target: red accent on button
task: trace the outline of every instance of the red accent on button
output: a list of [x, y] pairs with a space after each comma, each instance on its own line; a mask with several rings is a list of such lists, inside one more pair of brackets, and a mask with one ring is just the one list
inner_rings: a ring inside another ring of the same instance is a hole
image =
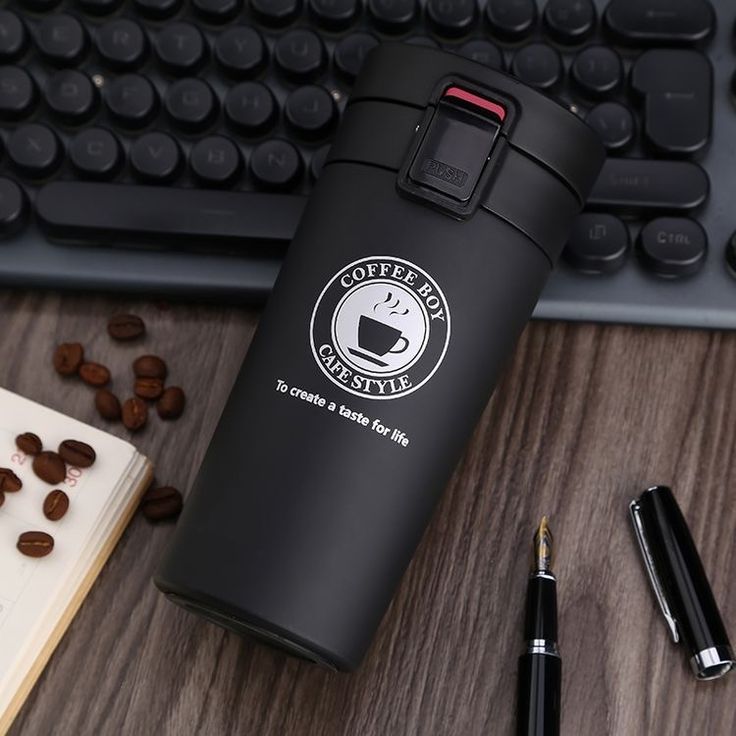
[[453, 97], [459, 99], [475, 106], [479, 107], [492, 113], [502, 121], [505, 119], [506, 111], [504, 107], [497, 103], [493, 102], [459, 87], [453, 86], [446, 90], [443, 97]]

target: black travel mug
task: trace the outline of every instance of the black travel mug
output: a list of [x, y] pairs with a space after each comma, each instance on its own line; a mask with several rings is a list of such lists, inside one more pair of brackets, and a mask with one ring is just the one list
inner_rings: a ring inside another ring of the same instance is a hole
[[370, 54], [349, 101], [343, 122], [301, 222], [171, 544], [158, 570], [155, 583], [174, 601], [226, 627], [251, 634], [298, 655], [343, 671], [355, 668], [361, 660], [503, 366], [530, 314], [604, 160], [602, 147], [594, 133], [568, 110], [510, 77], [458, 56], [412, 45], [384, 44]]

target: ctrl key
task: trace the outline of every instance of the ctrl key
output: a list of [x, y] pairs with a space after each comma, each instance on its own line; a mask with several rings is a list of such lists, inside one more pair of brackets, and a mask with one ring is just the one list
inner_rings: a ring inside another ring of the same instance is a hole
[[25, 225], [28, 213], [28, 201], [25, 193], [21, 187], [9, 178], [0, 177], [0, 238], [7, 238], [14, 234]]
[[693, 275], [703, 266], [707, 253], [707, 236], [702, 227], [694, 220], [687, 218], [662, 217], [651, 221], [642, 228], [638, 241], [638, 250], [641, 261], [647, 269], [659, 276], [670, 278], [676, 278]]
[[629, 230], [621, 219], [611, 214], [593, 213], [583, 213], [576, 218], [564, 254], [565, 260], [575, 269], [586, 273], [599, 274], [607, 274], [615, 272], [624, 264], [630, 247]]

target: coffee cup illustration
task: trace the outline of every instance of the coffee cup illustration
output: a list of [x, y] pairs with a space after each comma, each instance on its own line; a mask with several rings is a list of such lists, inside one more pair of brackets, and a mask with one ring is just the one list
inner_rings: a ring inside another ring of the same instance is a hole
[[358, 324], [358, 348], [348, 348], [349, 352], [356, 356], [385, 368], [389, 364], [380, 359], [388, 354], [396, 354], [403, 353], [409, 347], [409, 340], [403, 336], [400, 330], [390, 325], [365, 315], [361, 315]]

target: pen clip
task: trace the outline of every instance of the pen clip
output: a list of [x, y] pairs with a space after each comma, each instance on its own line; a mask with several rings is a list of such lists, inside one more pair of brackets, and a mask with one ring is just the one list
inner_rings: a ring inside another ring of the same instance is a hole
[[636, 499], [630, 503], [629, 508], [637, 541], [643, 557], [646, 570], [661, 610], [671, 634], [674, 643], [678, 643], [680, 639], [676, 621], [669, 606], [663, 587], [658, 577], [653, 557], [647, 541], [641, 517], [640, 506]]

